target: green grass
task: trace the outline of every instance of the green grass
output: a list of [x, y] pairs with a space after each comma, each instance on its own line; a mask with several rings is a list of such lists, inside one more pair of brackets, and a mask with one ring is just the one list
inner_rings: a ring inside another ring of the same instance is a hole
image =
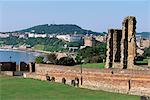
[[38, 44], [34, 46], [34, 50], [43, 50], [44, 49], [44, 45], [42, 45]]
[[139, 100], [139, 96], [134, 96], [122, 94], [113, 93], [101, 91], [96, 91], [92, 90], [84, 89], [73, 87], [70, 86], [57, 83], [51, 83], [44, 81], [37, 80], [31, 79], [27, 79], [12, 77], [4, 76], [0, 75], [0, 100]]
[[[88, 64], [83, 64], [82, 63], [82, 67], [89, 68], [104, 68], [104, 63], [86, 63]], [[81, 65], [77, 65], [80, 66], [81, 66]]]
[[136, 61], [137, 64], [148, 64], [148, 59], [144, 59], [143, 61]]

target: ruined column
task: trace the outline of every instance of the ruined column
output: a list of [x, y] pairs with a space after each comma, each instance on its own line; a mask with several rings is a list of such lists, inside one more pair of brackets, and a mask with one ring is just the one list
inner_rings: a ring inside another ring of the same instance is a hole
[[134, 68], [136, 53], [137, 55], [136, 50], [136, 35], [135, 37], [136, 33], [136, 30], [135, 32], [136, 26], [136, 18], [131, 16], [129, 17], [128, 30], [128, 68], [132, 68], [130, 69]]
[[123, 69], [127, 68], [127, 58], [128, 54], [127, 56], [128, 52], [127, 54], [128, 49], [127, 51], [128, 47], [127, 44], [128, 30], [128, 20], [129, 19], [125, 18], [122, 23], [122, 34], [121, 47], [121, 64], [122, 68], [125, 68]]
[[131, 16], [126, 17], [123, 21], [122, 26], [122, 33], [121, 48], [121, 63], [124, 69], [128, 68], [131, 69], [135, 66], [134, 65], [136, 54], [136, 40], [135, 35], [136, 31], [135, 33], [136, 25], [136, 21], [135, 17]]
[[20, 71], [20, 64], [18, 65], [16, 65], [16, 71]]
[[30, 61], [29, 66], [29, 72], [32, 72], [32, 63]]
[[113, 55], [113, 29], [109, 29], [108, 31], [107, 42], [107, 47], [106, 56], [106, 60], [105, 67], [107, 68], [111, 68], [112, 67]]

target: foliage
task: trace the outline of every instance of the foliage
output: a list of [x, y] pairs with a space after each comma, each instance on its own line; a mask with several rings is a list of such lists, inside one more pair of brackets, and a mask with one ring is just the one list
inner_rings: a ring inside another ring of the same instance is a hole
[[80, 47], [82, 44], [78, 42], [68, 42], [67, 45], [69, 47]]
[[38, 45], [34, 45], [34, 49], [37, 50], [44, 50], [44, 45], [36, 44]]
[[103, 62], [103, 58], [100, 56], [94, 56], [89, 59], [89, 63], [102, 63]]
[[144, 60], [136, 61], [136, 65], [148, 65], [148, 59], [142, 59]]
[[42, 50], [54, 52], [57, 51], [57, 52], [60, 51], [65, 51], [69, 50], [62, 47], [66, 44], [64, 41], [63, 41], [56, 38], [27, 38], [29, 39], [22, 38], [12, 37], [8, 37], [10, 38], [0, 39], [2, 41], [4, 41], [3, 44], [8, 45], [13, 45], [18, 46], [26, 44], [27, 45], [33, 46], [35, 50]]
[[85, 30], [80, 27], [76, 25], [70, 24], [62, 24], [58, 25], [54, 24], [48, 25], [49, 24], [46, 24], [42, 25], [38, 25], [33, 27], [18, 31], [16, 32], [32, 32], [30, 31], [35, 30], [35, 33], [44, 33], [42, 32], [49, 34], [56, 34], [60, 33], [65, 34], [73, 34], [75, 31], [78, 35], [78, 33], [81, 34], [86, 34], [87, 32], [88, 31], [89, 34], [99, 34], [101, 33], [94, 32], [90, 30], [89, 30]]
[[0, 39], [5, 42], [4, 43], [4, 44], [9, 45], [23, 45], [24, 44], [33, 46], [41, 44], [39, 45], [45, 45], [56, 46], [54, 45], [62, 46], [66, 43], [64, 42], [63, 41], [56, 38], [19, 38], [11, 36], [11, 37]]
[[73, 58], [69, 57], [63, 57], [59, 59], [57, 63], [57, 64], [61, 65], [72, 66], [76, 64]]
[[144, 58], [145, 60], [145, 57], [141, 55], [140, 55], [136, 57], [136, 61], [143, 61]]
[[[102, 44], [92, 47], [86, 47], [78, 51], [78, 53], [76, 57], [77, 64], [78, 63], [82, 62], [80, 61], [83, 60], [84, 60], [85, 63], [98, 63], [103, 62], [103, 60], [105, 57], [106, 44], [104, 43], [100, 43]], [[82, 56], [82, 60], [81, 58]]]
[[49, 63], [56, 64], [57, 62], [57, 55], [55, 53], [51, 53], [47, 55], [47, 59]]
[[144, 49], [144, 54], [143, 54], [145, 58], [148, 57], [150, 57], [150, 47]]
[[42, 56], [38, 56], [37, 58], [36, 56], [35, 62], [38, 63], [43, 63], [44, 57]]
[[42, 50], [46, 51], [57, 52], [69, 51], [68, 50], [67, 48], [63, 48], [63, 46], [59, 45], [52, 46], [48, 45], [44, 45], [44, 49]]

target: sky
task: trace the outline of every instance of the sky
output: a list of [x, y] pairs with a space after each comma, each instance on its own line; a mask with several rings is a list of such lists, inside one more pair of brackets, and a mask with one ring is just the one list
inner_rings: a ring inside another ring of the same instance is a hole
[[139, 32], [150, 32], [150, 0], [69, 0], [37, 0], [0, 0], [0, 32], [13, 31], [17, 30], [24, 29], [37, 25], [46, 24], [75, 24], [83, 28], [84, 29], [86, 29], [98, 32], [106, 32], [110, 28], [121, 28], [124, 17], [129, 16], [135, 16], [137, 20], [137, 27], [136, 31]]

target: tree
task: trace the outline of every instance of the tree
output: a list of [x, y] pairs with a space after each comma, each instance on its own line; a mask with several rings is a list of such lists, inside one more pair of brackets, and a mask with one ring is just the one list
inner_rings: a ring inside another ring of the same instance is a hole
[[37, 58], [36, 56], [35, 62], [38, 63], [43, 63], [43, 61], [44, 57], [42, 56], [38, 56]]
[[73, 58], [69, 57], [63, 57], [59, 59], [57, 63], [57, 64], [62, 65], [71, 66], [75, 65], [75, 62]]
[[145, 58], [150, 57], [150, 47], [144, 49], [144, 54], [143, 54]]
[[47, 55], [47, 60], [50, 62], [48, 63], [56, 64], [57, 60], [57, 55], [55, 53], [51, 53]]
[[83, 60], [84, 58], [85, 63], [96, 63], [103, 62], [103, 60], [105, 57], [106, 44], [104, 43], [102, 43], [95, 46], [91, 47], [86, 47], [78, 51], [76, 58], [76, 62], [79, 63], [80, 63], [80, 58], [82, 55]]

